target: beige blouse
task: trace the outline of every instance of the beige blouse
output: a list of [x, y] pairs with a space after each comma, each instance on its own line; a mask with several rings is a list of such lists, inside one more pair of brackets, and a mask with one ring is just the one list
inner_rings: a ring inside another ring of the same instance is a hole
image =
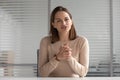
[[57, 61], [54, 56], [54, 55], [58, 53], [59, 51], [60, 46], [64, 44], [64, 42], [59, 41], [55, 43], [50, 43], [50, 39], [47, 35], [47, 37], [45, 37], [41, 40], [39, 54], [38, 68], [39, 76], [42, 77], [82, 77], [86, 76], [87, 72], [88, 72], [89, 62], [89, 46], [88, 41], [85, 37], [81, 36], [78, 37], [74, 40], [70, 40], [72, 41], [67, 42], [69, 46], [72, 50], [72, 55], [73, 57], [66, 61]]

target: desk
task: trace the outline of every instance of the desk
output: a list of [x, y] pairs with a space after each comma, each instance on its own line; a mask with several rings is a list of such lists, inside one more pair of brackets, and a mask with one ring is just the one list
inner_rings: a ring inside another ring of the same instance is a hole
[[37, 77], [31, 78], [24, 78], [18, 77], [20, 78], [8, 77], [4, 77], [0, 78], [0, 80], [120, 80], [120, 77], [91, 77], [77, 78], [35, 78]]

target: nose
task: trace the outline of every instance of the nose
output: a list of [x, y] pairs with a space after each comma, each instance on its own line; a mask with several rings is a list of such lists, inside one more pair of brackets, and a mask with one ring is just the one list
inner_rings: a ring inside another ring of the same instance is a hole
[[66, 23], [63, 19], [62, 24], [62, 25], [66, 25]]

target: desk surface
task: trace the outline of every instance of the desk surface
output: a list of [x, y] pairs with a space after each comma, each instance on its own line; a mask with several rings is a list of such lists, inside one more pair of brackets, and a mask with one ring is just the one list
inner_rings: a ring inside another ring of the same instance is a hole
[[25, 78], [17, 77], [19, 78], [15, 77], [1, 77], [0, 80], [120, 80], [120, 77], [91, 77], [77, 78], [35, 78], [37, 77], [33, 78]]

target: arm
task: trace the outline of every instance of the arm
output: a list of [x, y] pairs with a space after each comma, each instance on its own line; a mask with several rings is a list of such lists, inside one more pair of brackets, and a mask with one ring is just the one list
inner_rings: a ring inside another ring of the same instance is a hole
[[38, 66], [38, 70], [39, 74], [38, 72], [39, 76], [44, 77], [50, 76], [49, 75], [57, 66], [59, 62], [59, 61], [56, 60], [54, 56], [50, 61], [48, 58], [48, 40], [49, 39], [45, 38], [41, 40], [39, 52], [39, 57]]
[[78, 74], [82, 77], [86, 76], [87, 72], [88, 72], [89, 62], [89, 45], [87, 39], [84, 39], [83, 43], [80, 48], [80, 53], [78, 54], [80, 54], [79, 58], [79, 62], [74, 58], [72, 57], [68, 60], [69, 64], [73, 70], [74, 72]]

